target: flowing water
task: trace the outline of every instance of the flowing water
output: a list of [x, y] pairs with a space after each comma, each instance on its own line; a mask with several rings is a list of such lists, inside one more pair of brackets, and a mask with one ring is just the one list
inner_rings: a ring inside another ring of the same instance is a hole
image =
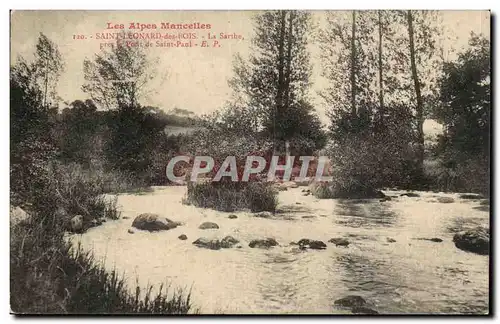
[[[195, 305], [203, 313], [351, 313], [334, 306], [334, 301], [347, 295], [358, 295], [367, 300], [368, 306], [382, 313], [447, 313], [486, 313], [488, 309], [489, 279], [489, 257], [458, 250], [452, 241], [453, 234], [457, 231], [478, 225], [489, 226], [489, 211], [476, 200], [464, 200], [453, 194], [419, 192], [420, 197], [413, 198], [402, 196], [396, 191], [384, 192], [399, 197], [385, 203], [378, 200], [319, 200], [312, 196], [304, 196], [300, 187], [279, 193], [280, 211], [273, 219], [257, 218], [246, 212], [224, 213], [181, 204], [187, 187], [174, 187], [157, 187], [151, 192], [139, 194], [123, 194], [118, 196], [118, 203], [125, 219], [110, 221], [83, 234], [73, 236], [74, 244], [79, 242], [108, 268], [124, 273], [131, 286], [138, 280], [141, 286], [169, 281], [176, 287], [192, 288], [192, 298]], [[127, 233], [135, 216], [145, 212], [156, 213], [185, 224], [172, 230], [152, 233], [136, 230], [134, 234]], [[242, 248], [210, 250], [197, 247], [190, 243], [200, 237], [221, 238], [230, 235], [240, 240]], [[302, 238], [321, 240], [327, 244], [327, 249], [303, 251], [288, 243]], [[248, 248], [250, 240], [273, 236], [281, 245], [270, 249]], [[345, 237], [352, 243], [347, 247], [338, 247], [326, 241], [333, 237]], [[219, 224], [220, 229], [202, 230], [197, 227], [206, 220]], [[440, 203], [435, 199], [439, 197], [454, 197], [454, 203]], [[439, 237], [443, 243], [417, 239]], [[177, 239], [180, 234], [187, 234], [188, 240], [184, 241]], [[236, 214], [238, 219], [228, 219], [229, 214]], [[389, 244], [388, 237], [396, 241]]]

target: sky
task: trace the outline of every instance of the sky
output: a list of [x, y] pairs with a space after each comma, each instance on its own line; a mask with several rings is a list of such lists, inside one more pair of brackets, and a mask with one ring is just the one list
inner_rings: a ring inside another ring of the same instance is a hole
[[[143, 30], [143, 32], [166, 32], [176, 34], [179, 30], [159, 30], [161, 22], [189, 24], [198, 22], [211, 25], [211, 30], [199, 30], [198, 34], [207, 40], [208, 32], [219, 35], [221, 33], [241, 35], [242, 39], [226, 39], [220, 41], [220, 47], [184, 47], [176, 48], [154, 47], [149, 50], [150, 57], [158, 57], [159, 61], [155, 68], [159, 76], [151, 86], [155, 91], [142, 103], [159, 107], [167, 111], [175, 107], [191, 110], [197, 114], [210, 113], [222, 107], [232, 94], [227, 82], [233, 75], [232, 62], [235, 54], [248, 55], [253, 31], [252, 17], [256, 11], [13, 11], [11, 15], [11, 58], [14, 63], [19, 54], [28, 60], [32, 57], [39, 33], [42, 32], [57, 44], [65, 63], [65, 71], [61, 76], [57, 90], [60, 97], [69, 102], [89, 97], [80, 88], [84, 82], [83, 61], [87, 58], [91, 59], [99, 52], [102, 41], [97, 39], [96, 33], [118, 32], [118, 29], [107, 29], [109, 24], [124, 24], [127, 32], [130, 23], [156, 24], [158, 29]], [[466, 46], [470, 32], [481, 33], [490, 39], [490, 11], [440, 11], [446, 38], [444, 45], [445, 55], [449, 52], [449, 58], [453, 59], [452, 49], [458, 50]], [[321, 75], [318, 49], [312, 43], [311, 60], [313, 67], [312, 84], [312, 98], [321, 119], [326, 120], [325, 108], [317, 95], [324, 85]], [[321, 29], [324, 23], [324, 11], [314, 11], [313, 18]], [[87, 39], [74, 39], [74, 35], [85, 35]]]

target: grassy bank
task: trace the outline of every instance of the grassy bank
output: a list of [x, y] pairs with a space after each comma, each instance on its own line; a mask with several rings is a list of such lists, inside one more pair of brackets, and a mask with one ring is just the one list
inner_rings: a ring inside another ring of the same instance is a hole
[[113, 201], [105, 200], [102, 195], [106, 189], [106, 183], [75, 167], [57, 166], [47, 170], [45, 181], [41, 181], [36, 195], [32, 196], [33, 200], [23, 205], [30, 207], [30, 219], [11, 225], [10, 232], [10, 305], [13, 312], [19, 314], [85, 314], [96, 313], [139, 314], [187, 314], [192, 308], [189, 293], [179, 290], [172, 293], [165, 289], [169, 283], [158, 289], [151, 287], [133, 287], [135, 291], [128, 288], [123, 278], [115, 271], [107, 272], [90, 254], [72, 246], [64, 238], [69, 219], [76, 214], [84, 215], [84, 229], [90, 227], [93, 220], [105, 218], [112, 219], [118, 218], [119, 214]]

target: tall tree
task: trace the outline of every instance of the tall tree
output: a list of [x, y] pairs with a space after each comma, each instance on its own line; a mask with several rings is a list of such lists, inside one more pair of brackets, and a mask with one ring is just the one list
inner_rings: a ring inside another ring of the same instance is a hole
[[55, 90], [59, 77], [64, 68], [64, 63], [62, 60], [60, 52], [54, 42], [53, 42], [42, 33], [40, 33], [36, 46], [34, 66], [36, 67], [36, 77], [43, 94], [43, 105], [47, 106], [53, 103], [56, 99]]
[[84, 59], [84, 70], [85, 82], [81, 89], [90, 95], [91, 99], [101, 108], [110, 109], [118, 108], [124, 106], [137, 106], [141, 100], [153, 90], [149, 87], [151, 82], [157, 75], [155, 67], [158, 58], [153, 59], [148, 57], [147, 53], [142, 47], [126, 46], [118, 42], [112, 49], [95, 55], [94, 60]]
[[378, 14], [378, 44], [379, 42], [378, 51], [378, 59], [379, 81], [379, 114], [380, 122], [383, 123], [384, 107], [384, 92], [383, 69], [384, 71], [383, 64], [383, 31], [382, 12], [380, 9], [377, 14]]
[[351, 89], [351, 112], [353, 116], [357, 116], [356, 101], [356, 45], [356, 14], [353, 9], [352, 14], [351, 49], [350, 57], [351, 59], [350, 73]]
[[[12, 199], [23, 201], [38, 201], [35, 197], [40, 197], [40, 193], [49, 180], [48, 164], [55, 156], [52, 133], [52, 125], [49, 116], [50, 107], [52, 103], [51, 98], [55, 98], [55, 91], [59, 74], [64, 65], [56, 45], [41, 33], [35, 51], [35, 59], [29, 63], [20, 56], [15, 65], [11, 66], [10, 73], [10, 157], [11, 167], [10, 171]], [[44, 199], [41, 203], [48, 203]]]
[[[346, 114], [350, 115], [351, 122], [357, 119], [369, 120], [373, 112], [373, 106], [378, 95], [376, 89], [376, 73], [377, 69], [374, 46], [375, 42], [373, 35], [374, 23], [373, 12], [366, 11], [358, 12], [328, 12], [326, 28], [320, 34], [323, 75], [328, 81], [329, 85], [321, 94], [329, 108], [329, 116], [332, 122], [332, 127], [336, 128], [340, 119], [344, 118]], [[359, 129], [364, 128], [365, 122], [355, 127]], [[349, 74], [349, 83], [345, 80]]]
[[311, 127], [320, 129], [321, 125], [310, 103], [309, 95], [311, 68], [307, 48], [308, 36], [312, 22], [310, 13], [301, 11], [285, 11], [267, 11], [255, 17], [255, 36], [252, 42], [252, 51], [247, 61], [238, 56], [234, 66], [235, 76], [230, 82], [233, 92], [244, 95], [237, 98], [238, 105], [242, 108], [250, 106], [258, 117], [256, 121], [257, 129], [262, 128], [265, 132], [280, 147], [284, 142], [297, 137], [303, 137], [313, 142], [318, 139], [309, 137]]
[[448, 148], [462, 155], [460, 159], [475, 157], [487, 157], [489, 153], [490, 135], [491, 91], [490, 41], [482, 36], [472, 34], [469, 41], [469, 48], [459, 54], [457, 61], [446, 62], [443, 66], [443, 73], [439, 80], [441, 105], [436, 109], [436, 118], [445, 125], [445, 136], [447, 140]]
[[423, 124], [424, 120], [423, 113], [423, 106], [421, 90], [421, 86], [417, 70], [416, 61], [415, 46], [414, 37], [413, 18], [411, 10], [407, 10], [407, 20], [409, 43], [409, 48], [411, 69], [411, 73], [413, 81], [416, 98], [416, 117], [417, 123], [418, 149], [418, 153], [419, 165], [423, 167], [424, 153], [424, 143]]

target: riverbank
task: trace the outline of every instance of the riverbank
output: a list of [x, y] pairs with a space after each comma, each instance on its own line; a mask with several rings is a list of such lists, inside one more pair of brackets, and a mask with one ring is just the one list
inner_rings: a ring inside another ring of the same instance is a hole
[[[204, 313], [346, 313], [345, 309], [334, 305], [334, 301], [347, 295], [358, 295], [366, 299], [370, 307], [381, 313], [485, 313], [488, 308], [489, 257], [458, 250], [452, 240], [454, 232], [478, 225], [489, 226], [489, 214], [480, 200], [462, 199], [459, 194], [418, 192], [419, 197], [400, 196], [405, 192], [385, 191], [393, 199], [382, 202], [378, 199], [358, 200], [320, 200], [304, 192], [304, 186], [279, 192], [278, 212], [266, 219], [249, 212], [226, 213], [181, 204], [187, 187], [156, 187], [151, 192], [118, 195], [118, 205], [123, 217], [91, 229], [82, 235], [72, 235], [74, 244], [80, 243], [84, 250], [92, 251], [97, 260], [105, 260], [105, 267], [123, 272], [128, 282], [134, 285], [137, 277], [141, 286], [169, 281], [176, 287], [192, 289], [192, 303]], [[136, 215], [146, 212], [155, 213], [184, 224], [168, 231], [148, 232], [130, 228]], [[229, 235], [239, 240], [241, 248], [211, 250], [196, 246], [191, 243], [201, 237], [221, 239]], [[327, 246], [324, 250], [301, 249], [291, 243], [303, 238], [323, 241]], [[249, 248], [249, 241], [273, 237], [280, 245], [267, 249]], [[332, 238], [345, 238], [351, 243], [346, 247], [327, 242]], [[219, 228], [203, 230], [198, 228], [202, 222], [215, 222]], [[443, 203], [439, 197], [448, 197], [448, 203]], [[181, 234], [187, 235], [187, 240], [178, 239]], [[442, 242], [427, 240], [438, 237]]]

